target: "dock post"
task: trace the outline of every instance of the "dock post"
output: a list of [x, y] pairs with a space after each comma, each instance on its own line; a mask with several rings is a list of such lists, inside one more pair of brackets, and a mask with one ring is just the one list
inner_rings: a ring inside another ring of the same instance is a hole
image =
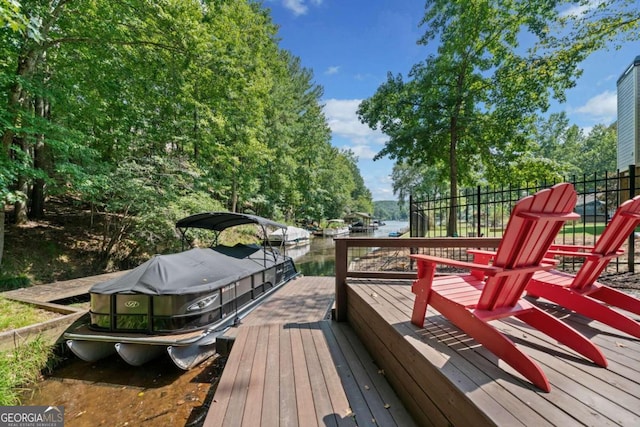
[[347, 321], [347, 304], [346, 281], [348, 265], [348, 256], [347, 238], [338, 238], [334, 239], [335, 243], [335, 304], [336, 308], [335, 315], [335, 320], [341, 322]]

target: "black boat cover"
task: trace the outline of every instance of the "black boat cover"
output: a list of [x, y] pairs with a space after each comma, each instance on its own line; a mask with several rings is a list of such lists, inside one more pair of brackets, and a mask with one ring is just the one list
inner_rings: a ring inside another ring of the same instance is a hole
[[95, 285], [90, 289], [90, 293], [104, 294], [125, 293], [138, 293], [150, 295], [172, 295], [207, 292], [232, 283], [242, 278], [283, 262], [286, 258], [281, 255], [274, 257], [274, 253], [256, 245], [237, 245], [233, 247], [221, 246], [210, 248], [197, 248], [174, 254], [156, 256], [125, 274], [117, 278]]
[[287, 226], [270, 220], [265, 218], [253, 215], [227, 212], [205, 212], [192, 215], [188, 217], [179, 220], [176, 224], [176, 228], [201, 228], [216, 231], [221, 231], [233, 226], [248, 224], [257, 224], [266, 227], [286, 228]]

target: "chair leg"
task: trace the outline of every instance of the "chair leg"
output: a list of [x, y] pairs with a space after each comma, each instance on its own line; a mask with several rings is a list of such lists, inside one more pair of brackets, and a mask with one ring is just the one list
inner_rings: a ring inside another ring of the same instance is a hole
[[533, 287], [535, 292], [539, 292], [544, 297], [566, 308], [603, 323], [637, 338], [640, 338], [640, 323], [622, 313], [618, 312], [603, 304], [601, 301], [617, 306], [616, 302], [621, 302], [625, 307], [630, 305], [628, 299], [635, 303], [635, 309], [639, 312], [640, 301], [632, 297], [610, 288], [603, 287], [588, 295], [581, 294], [564, 287], [557, 286], [536, 282], [530, 282], [529, 286]]
[[600, 366], [607, 367], [607, 360], [599, 348], [583, 335], [565, 323], [536, 307], [532, 306], [526, 311], [514, 315], [516, 317], [572, 349]]
[[591, 297], [613, 306], [617, 307], [635, 314], [640, 315], [640, 301], [639, 299], [621, 291], [605, 286], [601, 286], [598, 290], [588, 295]]
[[537, 387], [546, 392], [550, 392], [551, 388], [546, 376], [538, 364], [532, 359], [516, 347], [515, 343], [489, 324], [475, 316], [468, 309], [445, 298], [433, 291], [430, 304], [444, 316], [470, 336], [512, 367], [530, 381]]
[[418, 278], [413, 282], [411, 290], [416, 296], [411, 319], [411, 323], [419, 327], [423, 327], [426, 314], [427, 307], [431, 293], [432, 284], [435, 273], [435, 264], [419, 261], [417, 267], [417, 274]]
[[423, 279], [417, 279], [412, 286], [412, 292], [416, 295], [412, 312], [411, 323], [419, 327], [423, 327], [429, 300], [430, 286], [425, 284]]

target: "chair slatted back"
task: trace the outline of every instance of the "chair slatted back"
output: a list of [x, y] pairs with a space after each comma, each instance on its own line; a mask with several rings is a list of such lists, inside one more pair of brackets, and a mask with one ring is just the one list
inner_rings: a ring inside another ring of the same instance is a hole
[[519, 300], [533, 272], [517, 272], [517, 269], [539, 266], [553, 241], [563, 225], [567, 220], [579, 218], [577, 214], [573, 213], [577, 200], [577, 196], [572, 184], [562, 183], [548, 189], [542, 190], [531, 196], [526, 197], [517, 202], [512, 212], [504, 234], [495, 256], [493, 265], [505, 269], [508, 273], [488, 277], [476, 308], [486, 310], [492, 310], [504, 307], [513, 307]]
[[592, 255], [587, 257], [573, 280], [571, 287], [578, 289], [588, 286], [594, 283], [604, 270], [612, 258], [616, 257], [620, 248], [625, 241], [640, 223], [640, 196], [637, 196], [632, 199], [626, 201], [620, 205], [602, 234], [598, 239], [591, 253]]

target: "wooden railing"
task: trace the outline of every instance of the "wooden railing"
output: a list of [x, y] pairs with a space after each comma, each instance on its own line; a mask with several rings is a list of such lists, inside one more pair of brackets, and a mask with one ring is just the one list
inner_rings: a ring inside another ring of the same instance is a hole
[[500, 238], [405, 238], [380, 238], [364, 237], [360, 238], [346, 237], [335, 239], [335, 258], [336, 262], [335, 269], [335, 303], [336, 307], [335, 314], [336, 321], [347, 321], [347, 305], [346, 284], [347, 278], [408, 279], [415, 278], [416, 273], [412, 271], [365, 271], [349, 270], [349, 248], [409, 248], [412, 253], [419, 253], [422, 248], [434, 249], [443, 248], [498, 248]]

